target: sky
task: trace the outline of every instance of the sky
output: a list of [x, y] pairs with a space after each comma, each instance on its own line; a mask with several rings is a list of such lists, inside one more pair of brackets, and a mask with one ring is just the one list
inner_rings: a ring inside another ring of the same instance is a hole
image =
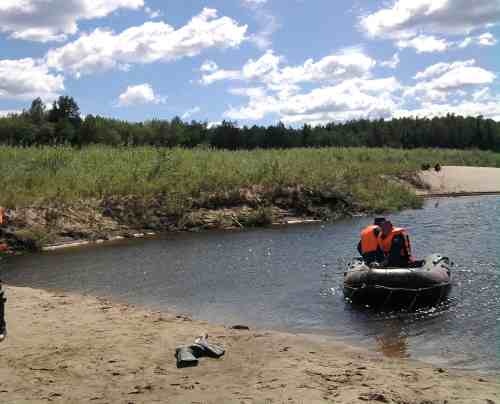
[[0, 116], [27, 108], [34, 98], [39, 97], [49, 104], [60, 95], [73, 95], [84, 115], [92, 114], [132, 121], [179, 118], [213, 123], [229, 120], [244, 125], [282, 123], [293, 126], [365, 118], [374, 119], [407, 116], [439, 116], [451, 113], [500, 119], [500, 0], [133, 0], [0, 0]]

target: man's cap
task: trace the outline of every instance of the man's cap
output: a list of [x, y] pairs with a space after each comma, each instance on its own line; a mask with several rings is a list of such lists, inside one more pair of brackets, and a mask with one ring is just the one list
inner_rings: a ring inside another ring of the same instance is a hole
[[386, 219], [382, 217], [378, 217], [374, 219], [374, 223], [375, 225], [379, 225], [383, 224], [386, 220]]

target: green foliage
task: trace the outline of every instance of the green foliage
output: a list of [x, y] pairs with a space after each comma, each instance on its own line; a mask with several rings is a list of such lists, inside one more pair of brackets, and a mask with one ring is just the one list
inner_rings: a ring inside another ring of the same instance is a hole
[[411, 149], [420, 148], [480, 149], [500, 152], [500, 123], [481, 117], [464, 117], [451, 114], [440, 118], [407, 118], [369, 121], [364, 119], [341, 123], [330, 123], [323, 126], [295, 128], [286, 127], [283, 123], [267, 126], [238, 127], [235, 123], [226, 121], [210, 129], [206, 123], [193, 121], [188, 123], [176, 117], [171, 120], [155, 120], [137, 123], [133, 123], [89, 115], [82, 121], [78, 105], [72, 97], [60, 96], [48, 112], [40, 99], [34, 100], [29, 109], [21, 114], [0, 118], [0, 144], [23, 146], [38, 145], [70, 145], [79, 147], [91, 144], [102, 144], [114, 146], [159, 146], [192, 148], [200, 146], [232, 150], [248, 150], [260, 148], [335, 147], [387, 147]]
[[0, 190], [0, 205], [13, 207], [46, 202], [68, 202], [96, 198], [135, 196], [142, 198], [159, 197], [171, 213], [180, 216], [191, 208], [194, 200], [216, 194], [239, 195], [239, 191], [244, 188], [272, 189], [299, 186], [318, 191], [334, 191], [359, 205], [359, 209], [375, 211], [399, 209], [410, 206], [418, 206], [418, 200], [413, 193], [383, 178], [400, 176], [417, 171], [423, 163], [430, 163], [491, 166], [500, 167], [500, 155], [492, 152], [428, 149], [404, 150], [398, 149], [340, 148], [237, 151], [217, 151], [204, 148], [197, 149], [141, 147], [116, 147], [94, 146], [78, 149], [64, 146], [23, 148], [0, 146]]
[[250, 211], [244, 215], [240, 215], [237, 219], [237, 223], [245, 227], [256, 227], [267, 226], [272, 224], [273, 217], [273, 213], [271, 207], [265, 207], [261, 206], [254, 210]]
[[41, 250], [44, 245], [50, 244], [53, 240], [53, 236], [47, 232], [46, 228], [36, 227], [29, 228], [16, 230], [13, 234], [15, 240], [15, 244], [17, 244], [19, 249], [23, 249], [33, 251], [37, 251]]

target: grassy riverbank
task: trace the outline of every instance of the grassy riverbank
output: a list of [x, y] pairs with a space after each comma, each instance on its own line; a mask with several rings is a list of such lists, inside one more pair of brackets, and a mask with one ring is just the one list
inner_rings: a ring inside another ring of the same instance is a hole
[[22, 148], [0, 147], [1, 190], [0, 203], [13, 208], [47, 201], [71, 202], [84, 199], [123, 196], [138, 196], [145, 197], [162, 194], [175, 214], [191, 206], [192, 198], [199, 198], [206, 194], [239, 192], [242, 188], [257, 186], [267, 189], [299, 185], [314, 190], [333, 190], [350, 197], [366, 210], [397, 209], [414, 203], [409, 195], [380, 176], [400, 176], [417, 171], [421, 164], [438, 162], [442, 164], [500, 167], [500, 155], [491, 152], [434, 150], [420, 149], [409, 151], [395, 149], [339, 148], [243, 151], [239, 152], [177, 149], [92, 147], [79, 150], [64, 147]]
[[[391, 179], [410, 178], [424, 164], [445, 164], [500, 167], [500, 155], [490, 152], [418, 149], [414, 150], [350, 148], [299, 149], [242, 151], [217, 151], [205, 149], [119, 148], [96, 146], [80, 149], [60, 147], [24, 148], [0, 147], [0, 204], [9, 208], [15, 232], [21, 229], [21, 237], [44, 238], [49, 231], [55, 235], [76, 238], [105, 237], [112, 230], [116, 232], [128, 228], [136, 229], [169, 230], [175, 228], [245, 226], [269, 223], [286, 210], [290, 215], [325, 219], [349, 213], [393, 211], [421, 205], [421, 201], [412, 190]], [[198, 212], [210, 212], [202, 218]]]

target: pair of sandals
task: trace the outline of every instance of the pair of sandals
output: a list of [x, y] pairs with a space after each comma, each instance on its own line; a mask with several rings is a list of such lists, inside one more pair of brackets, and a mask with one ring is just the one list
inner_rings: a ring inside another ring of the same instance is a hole
[[196, 338], [194, 344], [187, 346], [183, 346], [176, 348], [177, 367], [180, 368], [198, 366], [199, 358], [204, 357], [216, 358], [217, 359], [221, 357], [225, 354], [225, 349], [221, 345], [208, 343], [208, 334], [204, 334], [206, 335]]

